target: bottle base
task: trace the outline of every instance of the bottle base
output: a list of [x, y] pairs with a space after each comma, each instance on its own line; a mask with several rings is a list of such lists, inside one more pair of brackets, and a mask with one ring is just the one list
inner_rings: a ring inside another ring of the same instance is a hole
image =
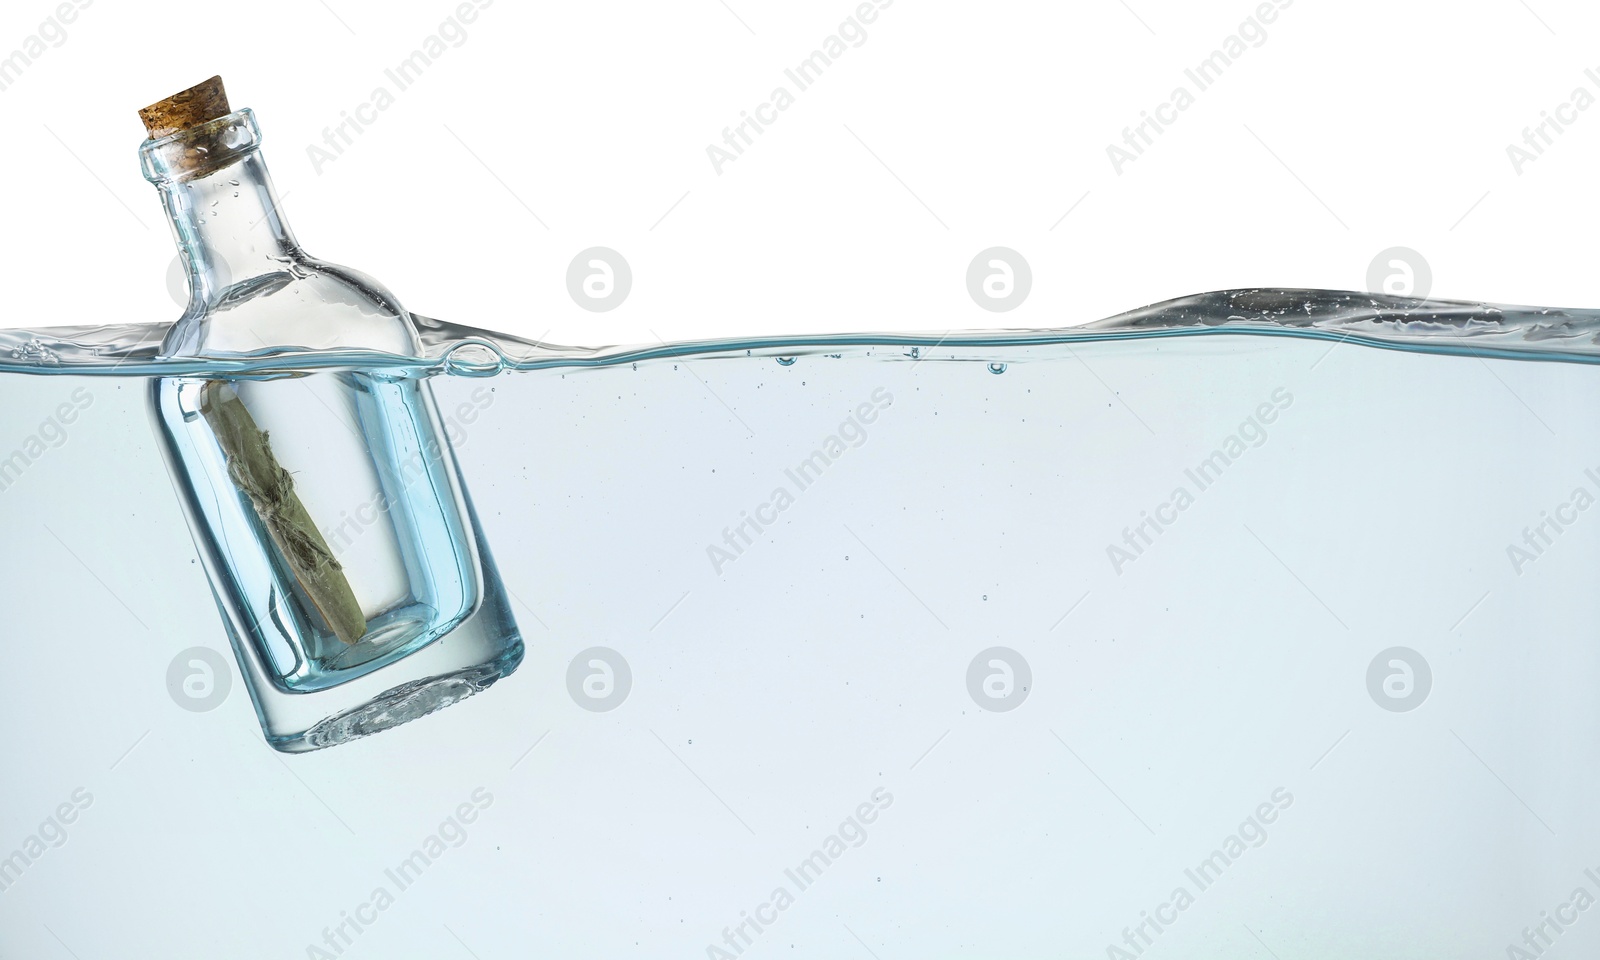
[[472, 696], [514, 672], [524, 657], [524, 645], [519, 638], [496, 660], [454, 672], [403, 684], [386, 691], [358, 707], [323, 720], [301, 733], [267, 738], [273, 748], [286, 753], [304, 753], [342, 744], [393, 728], [428, 715]]

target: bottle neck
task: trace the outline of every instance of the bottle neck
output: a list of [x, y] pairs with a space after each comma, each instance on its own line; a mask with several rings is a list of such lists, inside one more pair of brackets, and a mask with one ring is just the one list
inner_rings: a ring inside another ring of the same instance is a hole
[[141, 151], [147, 178], [157, 186], [187, 272], [190, 291], [189, 315], [205, 313], [229, 297], [229, 290], [256, 286], [252, 281], [289, 272], [290, 265], [303, 256], [285, 219], [260, 150], [260, 133], [249, 110], [242, 110], [216, 121], [157, 141], [147, 141]]

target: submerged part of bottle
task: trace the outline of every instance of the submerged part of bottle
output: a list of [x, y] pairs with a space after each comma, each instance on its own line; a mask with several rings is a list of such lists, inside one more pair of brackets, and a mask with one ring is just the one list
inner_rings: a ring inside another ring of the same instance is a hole
[[[316, 690], [340, 683], [350, 669], [374, 667], [398, 658], [448, 631], [476, 606], [483, 592], [476, 548], [446, 449], [436, 441], [438, 417], [421, 380], [381, 380], [360, 373], [337, 373], [259, 382], [177, 378], [158, 381], [154, 399], [171, 442], [183, 450], [176, 463], [208, 530], [218, 534], [229, 583], [221, 584], [256, 622], [277, 682], [290, 690]], [[267, 470], [250, 470], [251, 457], [271, 459]], [[256, 436], [236, 439], [239, 421]]]
[[[399, 369], [226, 379], [220, 375], [161, 378], [152, 382], [151, 405], [172, 473], [269, 742], [286, 751], [316, 749], [405, 722], [463, 698], [516, 669], [523, 647], [477, 524], [427, 380]], [[396, 353], [415, 350], [419, 339], [410, 317], [387, 289], [359, 273], [309, 258], [298, 246], [285, 223], [259, 150], [260, 135], [250, 111], [203, 116], [226, 106], [218, 79], [144, 112], [153, 137], [140, 150], [145, 170], [160, 192], [188, 269], [190, 305], [163, 342], [162, 356], [228, 361], [310, 348]]]

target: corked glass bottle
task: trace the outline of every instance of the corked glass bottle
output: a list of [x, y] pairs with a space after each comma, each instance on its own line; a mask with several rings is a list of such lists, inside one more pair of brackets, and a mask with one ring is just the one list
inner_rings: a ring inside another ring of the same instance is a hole
[[[162, 378], [152, 383], [152, 409], [171, 471], [268, 742], [287, 753], [316, 749], [386, 729], [472, 695], [517, 668], [524, 649], [452, 453], [428, 382], [401, 369], [314, 369], [303, 363], [290, 373]], [[386, 288], [356, 271], [310, 258], [299, 247], [284, 220], [259, 149], [261, 137], [251, 110], [231, 111], [219, 77], [140, 111], [150, 137], [140, 148], [143, 169], [160, 193], [188, 273], [191, 301], [162, 344], [163, 357], [258, 361], [279, 352], [370, 350], [411, 358], [420, 350], [412, 318]]]

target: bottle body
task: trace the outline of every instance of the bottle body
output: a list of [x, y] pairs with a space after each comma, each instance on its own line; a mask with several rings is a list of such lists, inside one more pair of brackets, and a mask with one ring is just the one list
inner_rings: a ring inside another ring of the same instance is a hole
[[[281, 750], [295, 751], [333, 745], [423, 715], [475, 692], [515, 669], [523, 651], [493, 561], [483, 541], [425, 380], [349, 372], [312, 374], [265, 381], [166, 378], [152, 381], [151, 402], [161, 443], [268, 741]], [[352, 643], [329, 625], [248, 489], [242, 489], [217, 430], [203, 411], [211, 392], [230, 391], [266, 429], [275, 457], [293, 475], [295, 490], [359, 605], [365, 629]]]
[[[289, 753], [325, 747], [397, 725], [469, 696], [517, 668], [523, 647], [426, 378], [405, 370], [341, 368], [264, 376], [160, 378], [151, 383], [150, 403], [158, 436], [267, 740]], [[190, 275], [191, 303], [162, 348], [166, 356], [239, 359], [292, 349], [372, 350], [414, 356], [417, 338], [409, 316], [387, 290], [361, 274], [312, 259], [299, 250], [282, 219], [257, 147], [259, 133], [245, 110], [236, 133], [210, 131], [206, 143], [233, 143], [238, 155], [191, 176], [169, 177], [155, 140], [145, 145], [146, 168], [161, 189]]]

